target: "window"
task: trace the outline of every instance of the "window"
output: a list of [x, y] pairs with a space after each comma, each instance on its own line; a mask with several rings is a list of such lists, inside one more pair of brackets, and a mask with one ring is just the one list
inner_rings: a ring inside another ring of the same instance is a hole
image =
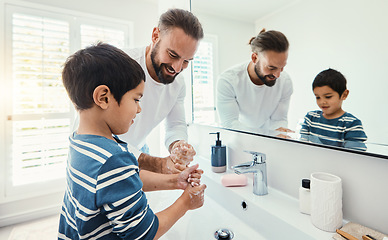
[[83, 17], [81, 13], [63, 13], [63, 11], [44, 11], [30, 8], [7, 5], [6, 10], [6, 83], [11, 89], [11, 104], [7, 103], [6, 110], [7, 120], [6, 127], [6, 163], [7, 193], [19, 192], [15, 189], [25, 189], [35, 183], [46, 183], [65, 176], [65, 169], [68, 147], [68, 138], [71, 132], [75, 114], [73, 107], [62, 84], [61, 75], [63, 64], [69, 55], [80, 48], [99, 41], [107, 42], [120, 48], [131, 47], [129, 43], [131, 24], [110, 19]]
[[81, 27], [81, 43], [82, 47], [88, 46], [89, 45], [97, 40], [104, 40], [104, 42], [107, 42], [115, 46], [123, 47], [125, 46], [124, 41], [125, 43], [125, 33], [121, 30], [117, 30], [104, 27], [88, 25], [86, 24], [82, 24]]
[[200, 43], [196, 54], [193, 61], [193, 121], [197, 123], [201, 123], [212, 124], [216, 122], [215, 103], [215, 91], [216, 85], [215, 76], [217, 76], [216, 67], [216, 58], [215, 60], [217, 45], [216, 36], [207, 35]]
[[[70, 105], [61, 82], [61, 66], [69, 53], [69, 24], [65, 21], [25, 14], [12, 13], [12, 115], [8, 116], [12, 123], [11, 127], [12, 145], [12, 184], [16, 186], [59, 177], [63, 176], [63, 172], [67, 149], [65, 144], [70, 128]], [[61, 113], [62, 117], [57, 116]]]

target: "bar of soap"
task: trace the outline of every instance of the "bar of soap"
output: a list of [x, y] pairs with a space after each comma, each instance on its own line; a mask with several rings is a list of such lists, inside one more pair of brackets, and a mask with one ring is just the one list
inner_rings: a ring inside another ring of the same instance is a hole
[[226, 174], [221, 177], [221, 181], [222, 185], [226, 187], [239, 186], [246, 186], [247, 184], [247, 178], [245, 175], [231, 174]]

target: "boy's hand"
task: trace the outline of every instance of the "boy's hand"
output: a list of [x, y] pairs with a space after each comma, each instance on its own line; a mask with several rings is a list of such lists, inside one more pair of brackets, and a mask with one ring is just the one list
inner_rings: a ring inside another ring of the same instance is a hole
[[198, 186], [192, 187], [194, 186], [189, 186], [187, 187], [182, 195], [186, 200], [188, 209], [191, 210], [196, 209], [202, 206], [203, 206], [204, 200], [204, 190], [206, 189], [206, 185], [204, 184]]
[[192, 166], [187, 168], [178, 175], [177, 180], [177, 188], [180, 189], [186, 189], [189, 185], [194, 186], [199, 186], [201, 177], [203, 173], [203, 170], [197, 168], [200, 165], [196, 164]]
[[194, 149], [190, 144], [183, 140], [180, 140], [175, 143], [172, 147], [170, 156], [172, 161], [175, 165], [174, 166], [177, 170], [182, 171], [187, 168], [187, 166], [193, 161], [193, 157], [197, 154], [196, 153]]

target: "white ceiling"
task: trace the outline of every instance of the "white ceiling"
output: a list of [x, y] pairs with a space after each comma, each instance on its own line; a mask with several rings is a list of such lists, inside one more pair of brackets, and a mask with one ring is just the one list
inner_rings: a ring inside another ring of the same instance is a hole
[[292, 5], [302, 0], [191, 0], [191, 6], [192, 12], [197, 13], [201, 13], [225, 17], [233, 19], [237, 19], [241, 21], [253, 22], [257, 20], [273, 14], [282, 9], [287, 8]]
[[[226, 18], [235, 19], [241, 21], [245, 21], [251, 23], [270, 15], [276, 14], [276, 12], [289, 7], [304, 0], [184, 0], [186, 1], [191, 1], [191, 11], [194, 13], [200, 13], [208, 15], [218, 16]], [[164, 0], [143, 0], [154, 4], [161, 4]], [[182, 2], [183, 0], [177, 0]]]

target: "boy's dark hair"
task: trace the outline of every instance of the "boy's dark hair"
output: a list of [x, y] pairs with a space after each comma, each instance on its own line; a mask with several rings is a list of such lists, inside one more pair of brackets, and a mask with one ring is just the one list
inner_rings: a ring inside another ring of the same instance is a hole
[[321, 71], [315, 78], [313, 82], [312, 87], [313, 91], [316, 87], [328, 86], [338, 93], [340, 97], [347, 88], [346, 85], [347, 82], [345, 77], [339, 71], [329, 68], [329, 69]]
[[121, 50], [109, 44], [99, 42], [95, 45], [80, 50], [67, 58], [62, 73], [62, 80], [65, 87], [70, 98], [77, 110], [84, 110], [92, 107], [94, 103], [93, 98], [93, 93], [96, 87], [100, 85], [105, 85], [109, 88], [115, 99], [119, 104], [124, 94], [138, 86], [143, 81], [145, 81], [145, 75], [140, 65]]
[[196, 40], [202, 39], [204, 35], [202, 26], [197, 17], [192, 13], [186, 10], [180, 9], [170, 9], [164, 13], [160, 17], [158, 27], [161, 32], [167, 32], [173, 28], [177, 27], [181, 29], [189, 36], [190, 36]]
[[285, 35], [281, 32], [272, 30], [268, 31], [264, 29], [262, 29], [259, 34], [255, 37], [252, 37], [249, 42], [249, 44], [251, 47], [252, 52], [258, 53], [266, 51], [274, 51], [278, 53], [282, 53], [287, 51], [289, 47], [289, 43]]

